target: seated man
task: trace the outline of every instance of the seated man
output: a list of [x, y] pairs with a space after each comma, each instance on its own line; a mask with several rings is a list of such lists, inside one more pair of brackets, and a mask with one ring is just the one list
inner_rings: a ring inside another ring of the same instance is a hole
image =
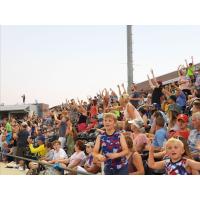
[[173, 130], [169, 132], [169, 138], [173, 137], [177, 137], [178, 136], [182, 137], [187, 140], [189, 136], [189, 129], [187, 128], [188, 124], [188, 116], [184, 114], [179, 114], [177, 118], [177, 120], [176, 125], [177, 125], [179, 130], [175, 131]]
[[[52, 143], [47, 143], [46, 147], [47, 151], [44, 157], [43, 155], [40, 159], [40, 161], [46, 163], [47, 161], [51, 161], [53, 158], [54, 152]], [[29, 165], [30, 170], [27, 173], [27, 175], [32, 175], [40, 173], [38, 171], [38, 170], [42, 170], [45, 169], [43, 165], [39, 165], [39, 163], [34, 162], [30, 162]]]
[[46, 153], [46, 149], [44, 144], [45, 142], [45, 137], [43, 136], [39, 136], [37, 139], [38, 147], [34, 148], [33, 145], [33, 141], [29, 136], [28, 140], [30, 151], [31, 153], [36, 154], [40, 157], [45, 155]]
[[[43, 156], [45, 156], [47, 151], [46, 152], [46, 148], [44, 144], [45, 140], [45, 137], [43, 136], [39, 136], [37, 141], [38, 145], [39, 146], [35, 148], [34, 146], [33, 148], [33, 141], [29, 136], [28, 140], [30, 151], [33, 155], [34, 153], [37, 159], [38, 156], [38, 159], [42, 157]], [[26, 174], [30, 174], [32, 173], [32, 169], [38, 169], [39, 166], [38, 163], [34, 162], [30, 162], [28, 165], [30, 169], [30, 171]]]
[[188, 139], [188, 143], [190, 151], [192, 154], [195, 160], [196, 160], [200, 161], [200, 112], [197, 112], [192, 115], [192, 124], [194, 128], [194, 129], [190, 131], [190, 134]]

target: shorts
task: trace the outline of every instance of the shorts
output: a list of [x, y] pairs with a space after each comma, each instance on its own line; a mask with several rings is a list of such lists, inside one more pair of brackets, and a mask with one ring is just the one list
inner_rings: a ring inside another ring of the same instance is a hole
[[128, 164], [123, 167], [119, 169], [115, 169], [110, 167], [111, 166], [105, 165], [104, 168], [104, 174], [107, 175], [128, 175]]

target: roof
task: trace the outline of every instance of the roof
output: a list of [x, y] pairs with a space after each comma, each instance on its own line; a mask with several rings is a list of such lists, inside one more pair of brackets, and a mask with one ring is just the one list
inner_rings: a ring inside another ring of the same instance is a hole
[[[164, 85], [174, 82], [178, 81], [178, 74], [177, 70], [175, 71], [174, 71], [164, 75], [156, 77], [156, 79], [162, 81], [163, 85]], [[137, 84], [138, 90], [148, 91], [152, 89], [150, 88], [148, 80]], [[196, 64], [193, 66], [197, 67], [200, 67], [200, 63]]]
[[6, 106], [0, 106], [0, 111], [24, 111], [29, 112], [29, 105], [10, 105]]

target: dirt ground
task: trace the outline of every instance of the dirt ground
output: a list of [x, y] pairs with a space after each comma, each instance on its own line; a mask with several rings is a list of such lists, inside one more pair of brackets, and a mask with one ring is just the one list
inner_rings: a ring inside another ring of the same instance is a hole
[[10, 168], [6, 168], [5, 169], [6, 165], [7, 164], [0, 162], [0, 175], [25, 175], [26, 173], [26, 171], [21, 171], [17, 169]]

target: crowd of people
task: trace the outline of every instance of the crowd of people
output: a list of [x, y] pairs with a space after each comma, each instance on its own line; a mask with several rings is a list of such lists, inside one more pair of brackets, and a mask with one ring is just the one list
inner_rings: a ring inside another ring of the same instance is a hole
[[[138, 91], [137, 84], [132, 83], [130, 95], [126, 90], [124, 84], [117, 86], [118, 93], [112, 89], [99, 91], [97, 95], [93, 97], [88, 97], [88, 101], [71, 99], [66, 101], [66, 104], [52, 108], [48, 111], [44, 117], [33, 116], [25, 116], [24, 119], [18, 119], [12, 116], [9, 119], [5, 118], [0, 121], [0, 138], [1, 162], [8, 162], [7, 167], [14, 167], [20, 170], [28, 169], [28, 174], [52, 173], [61, 174], [76, 174], [80, 171], [93, 174], [118, 175], [144, 175], [157, 174], [180, 175], [199, 175], [200, 166], [200, 67], [194, 65], [192, 57], [192, 62], [184, 65], [180, 65], [177, 70], [178, 76], [178, 81], [164, 85], [161, 80], [157, 80], [152, 69], [150, 72], [152, 77], [147, 76], [151, 90], [147, 91]], [[31, 158], [31, 162], [22, 158]], [[9, 155], [23, 157], [17, 158]], [[92, 133], [94, 137], [89, 137]]]

